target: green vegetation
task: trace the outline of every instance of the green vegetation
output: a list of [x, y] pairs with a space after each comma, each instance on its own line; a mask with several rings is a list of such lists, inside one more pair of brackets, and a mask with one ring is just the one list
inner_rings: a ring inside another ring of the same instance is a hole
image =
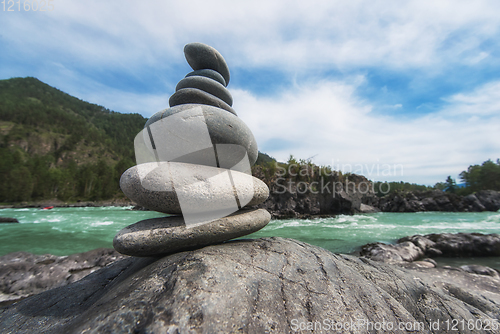
[[459, 175], [462, 182], [465, 183], [465, 188], [459, 189], [459, 192], [463, 194], [467, 194], [475, 192], [481, 190], [495, 190], [500, 191], [500, 159], [497, 159], [496, 163], [490, 160], [483, 162], [482, 165], [472, 165], [468, 167], [467, 171], [464, 171]]
[[393, 193], [409, 192], [422, 191], [426, 191], [436, 189], [433, 187], [406, 182], [400, 181], [402, 182], [383, 182], [377, 181], [374, 185], [374, 189], [377, 196], [381, 197], [388, 194]]
[[13, 202], [55, 198], [66, 201], [107, 199], [121, 194], [118, 184], [120, 175], [128, 168], [134, 165], [135, 158], [133, 144], [134, 137], [144, 126], [146, 119], [138, 114], [120, 114], [100, 106], [82, 101], [45, 84], [35, 78], [16, 78], [0, 81], [0, 202]]
[[[119, 178], [124, 171], [135, 164], [133, 140], [147, 120], [139, 114], [120, 114], [100, 106], [82, 101], [45, 84], [34, 77], [0, 80], [0, 202], [16, 202], [58, 198], [64, 201], [89, 200], [100, 200], [123, 196], [119, 188]], [[315, 165], [309, 160], [297, 160], [291, 155], [286, 163], [281, 163], [266, 154], [259, 152], [257, 162], [252, 168], [253, 174], [272, 187], [279, 177], [287, 182], [309, 184], [313, 190], [323, 182], [366, 182], [364, 177], [333, 170], [329, 167]], [[402, 182], [374, 182], [373, 187], [379, 197], [393, 192], [422, 191], [438, 189], [465, 195], [484, 189], [500, 190], [500, 158], [495, 162], [489, 160], [480, 165], [472, 165], [459, 175], [466, 187], [459, 187], [451, 177], [433, 187]]]
[[326, 185], [331, 188], [336, 185], [340, 184], [345, 185], [348, 181], [353, 184], [368, 181], [363, 177], [352, 174], [343, 174], [342, 172], [333, 170], [328, 166], [318, 166], [312, 163], [310, 160], [296, 159], [291, 154], [287, 162], [278, 162], [273, 158], [265, 154], [259, 152], [259, 157], [256, 163], [252, 168], [252, 174], [256, 177], [260, 179], [269, 186], [271, 190], [278, 185], [278, 188], [282, 189], [291, 185], [306, 187], [314, 192]]
[[[463, 171], [460, 175], [461, 181], [465, 183], [465, 187], [460, 187], [450, 175], [444, 182], [440, 182], [432, 186], [421, 185], [413, 183], [403, 182], [382, 182], [378, 181], [373, 183], [372, 188], [377, 196], [381, 197], [391, 193], [420, 192], [439, 189], [448, 192], [456, 193], [458, 195], [466, 195], [481, 190], [496, 190], [500, 191], [500, 159], [497, 159], [496, 163], [490, 160], [484, 162], [481, 166], [477, 165], [469, 166], [468, 171]], [[357, 183], [359, 177], [349, 173], [343, 174], [339, 171], [334, 171], [329, 167], [315, 165], [309, 161], [295, 159], [292, 154], [286, 163], [277, 162], [276, 160], [259, 152], [259, 157], [256, 164], [252, 169], [253, 174], [270, 186], [279, 178], [296, 183], [303, 182], [310, 184], [314, 182], [319, 182], [322, 178], [324, 182], [330, 181], [344, 183], [348, 180]]]

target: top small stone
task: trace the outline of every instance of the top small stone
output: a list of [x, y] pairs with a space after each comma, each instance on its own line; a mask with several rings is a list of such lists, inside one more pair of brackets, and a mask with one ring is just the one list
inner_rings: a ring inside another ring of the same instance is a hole
[[184, 53], [187, 61], [193, 70], [210, 69], [214, 70], [221, 74], [224, 78], [227, 86], [228, 82], [229, 84], [230, 76], [229, 69], [223, 57], [217, 50], [210, 46], [200, 43], [188, 43], [184, 48]]

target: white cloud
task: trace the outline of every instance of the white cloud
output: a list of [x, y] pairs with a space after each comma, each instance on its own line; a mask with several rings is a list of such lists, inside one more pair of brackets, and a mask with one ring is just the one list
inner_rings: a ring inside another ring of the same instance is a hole
[[[402, 119], [371, 113], [377, 103], [359, 98], [356, 91], [367, 78], [352, 75], [368, 68], [408, 73], [415, 69], [421, 70], [421, 78], [439, 72], [454, 71], [457, 66], [477, 66], [497, 62], [500, 2], [494, 0], [388, 1], [300, 1], [294, 0], [256, 1], [130, 1], [55, 1], [54, 11], [47, 13], [5, 13], [0, 22], [1, 59], [22, 58], [40, 79], [75, 96], [120, 112], [139, 112], [147, 116], [168, 106], [168, 98], [180, 77], [173, 73], [188, 68], [181, 51], [186, 43], [198, 41], [212, 45], [223, 54], [232, 70], [242, 68], [258, 76], [261, 68], [283, 72], [288, 79], [300, 74], [301, 82], [274, 96], [259, 96], [249, 92], [243, 81], [238, 87], [231, 86], [237, 111], [254, 132], [261, 147], [273, 147], [268, 153], [284, 161], [291, 153], [303, 159], [318, 154], [313, 161], [322, 164], [404, 164], [404, 175], [395, 175], [394, 179], [433, 183], [453, 173], [457, 174], [471, 163], [480, 163], [499, 150], [499, 81], [486, 84], [474, 90], [446, 97], [447, 107], [425, 116]], [[164, 77], [165, 93], [141, 93], [111, 80], [100, 82], [100, 74], [120, 73], [142, 85], [156, 75], [155, 82]], [[327, 71], [339, 71], [345, 75], [341, 82], [322, 78]], [[397, 97], [393, 100], [380, 102], [401, 113], [405, 110]], [[278, 150], [271, 145], [273, 141], [289, 144]], [[0, 73], [13, 73], [8, 63]], [[422, 106], [434, 103], [423, 99]]]
[[[342, 82], [329, 82], [325, 81], [305, 87], [296, 87], [273, 99], [256, 97], [249, 92], [238, 90], [232, 92], [237, 103], [236, 109], [240, 116], [251, 128], [264, 151], [279, 160], [286, 161], [291, 153], [298, 158], [306, 159], [315, 154], [314, 162], [323, 165], [331, 165], [335, 168], [343, 165], [348, 172], [349, 164], [354, 172], [362, 166], [363, 173], [371, 179], [415, 182], [430, 184], [441, 181], [451, 174], [454, 178], [471, 164], [480, 163], [489, 158], [498, 158], [487, 155], [493, 152], [500, 152], [500, 112], [485, 120], [479, 112], [472, 118], [460, 115], [450, 116], [450, 110], [472, 109], [496, 103], [499, 98], [490, 93], [498, 83], [489, 84], [473, 93], [450, 98], [451, 103], [442, 111], [405, 122], [395, 117], [383, 117], [372, 115], [369, 102], [359, 100], [355, 93], [356, 87]], [[291, 148], [266, 150], [266, 142], [271, 148], [274, 138], [285, 138], [295, 143]], [[387, 170], [388, 165], [392, 171], [390, 176], [381, 172]]]
[[456, 115], [469, 115], [473, 116], [484, 115], [500, 115], [500, 81], [496, 81], [487, 83], [477, 88], [471, 92], [457, 94], [445, 99], [451, 105], [445, 109], [446, 114], [451, 116]]
[[367, 1], [334, 2], [325, 0], [312, 2], [281, 0], [272, 2], [260, 0], [250, 2], [232, 1], [150, 1], [140, 4], [135, 1], [105, 2], [90, 0], [56, 2], [54, 11], [38, 15], [4, 15], [6, 21], [0, 25], [10, 27], [4, 37], [30, 48], [45, 49], [73, 56], [75, 61], [109, 66], [136, 67], [135, 63], [140, 62], [156, 66], [162, 62], [182, 63], [182, 45], [192, 41], [201, 41], [215, 46], [230, 60], [232, 66], [273, 67], [289, 71], [309, 70], [333, 65], [341, 67], [382, 65], [390, 67], [442, 65], [463, 56], [470, 63], [469, 50], [480, 48], [481, 41], [496, 37], [500, 24], [497, 13], [500, 9], [498, 1], [409, 1], [403, 2]]

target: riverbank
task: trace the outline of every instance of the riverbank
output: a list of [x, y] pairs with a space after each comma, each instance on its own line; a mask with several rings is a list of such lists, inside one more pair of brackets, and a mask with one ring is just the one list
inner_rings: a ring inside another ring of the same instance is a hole
[[113, 199], [97, 201], [87, 201], [65, 202], [58, 199], [54, 199], [35, 201], [26, 202], [8, 203], [0, 203], [0, 209], [19, 208], [34, 208], [57, 207], [76, 207], [74, 208], [83, 207], [103, 207], [116, 206], [120, 207], [129, 206], [136, 206], [136, 203], [132, 201], [127, 198], [117, 198]]
[[[355, 186], [338, 192], [317, 192], [311, 191], [301, 192], [294, 183], [284, 190], [274, 184], [270, 186], [271, 191], [268, 199], [257, 207], [265, 209], [272, 214], [272, 219], [288, 219], [292, 218], [303, 219], [325, 218], [343, 214], [350, 215], [361, 213], [390, 212], [481, 212], [488, 211], [495, 212], [500, 209], [500, 192], [491, 190], [483, 190], [467, 196], [460, 196], [439, 190], [420, 192], [412, 192], [392, 193], [380, 198], [370, 191], [361, 193]], [[125, 197], [101, 201], [88, 201], [66, 202], [55, 199], [30, 202], [10, 203], [0, 204], [0, 209], [13, 208], [75, 207], [131, 206], [138, 210], [148, 210], [138, 205], [134, 202]], [[370, 183], [366, 178], [356, 175], [355, 184]]]

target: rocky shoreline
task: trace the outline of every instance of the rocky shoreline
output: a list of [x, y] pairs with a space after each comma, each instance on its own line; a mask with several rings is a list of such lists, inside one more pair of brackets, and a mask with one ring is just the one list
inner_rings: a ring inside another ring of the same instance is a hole
[[[118, 255], [111, 250], [98, 250], [64, 258], [23, 254], [2, 258], [2, 293], [16, 285], [25, 289], [17, 296], [24, 299], [0, 309], [0, 331], [5, 332], [30, 333], [65, 332], [69, 333], [86, 332], [92, 333], [125, 331], [136, 332], [258, 332], [281, 333], [294, 331], [298, 325], [319, 322], [326, 326], [325, 318], [334, 324], [341, 322], [390, 322], [421, 323], [423, 327], [417, 332], [446, 333], [445, 321], [481, 321], [485, 324], [500, 320], [500, 279], [491, 273], [469, 272], [463, 269], [422, 266], [405, 267], [394, 262], [376, 261], [365, 256], [358, 257], [333, 253], [292, 239], [274, 238], [264, 238], [252, 240], [239, 240], [155, 258], [137, 258]], [[445, 244], [463, 246], [488, 244], [498, 246], [499, 236], [483, 236], [475, 235], [454, 237], [441, 235], [442, 240], [431, 236], [408, 237], [408, 242], [432, 249], [446, 249]], [[51, 277], [55, 281], [45, 286], [51, 290], [27, 297], [29, 288], [42, 286], [35, 282], [37, 277], [46, 283]], [[440, 330], [432, 326], [436, 321], [440, 321]], [[361, 327], [354, 332], [372, 332]], [[404, 329], [395, 332], [404, 333], [416, 331]], [[475, 333], [500, 331], [475, 330]], [[457, 333], [469, 333], [467, 329]], [[48, 275], [52, 271], [60, 274]]]
[[[500, 192], [491, 190], [485, 190], [466, 196], [461, 196], [439, 190], [420, 192], [409, 192], [390, 194], [380, 198], [371, 192], [363, 192], [348, 190], [343, 190], [336, 193], [329, 192], [321, 193], [314, 193], [310, 192], [302, 193], [293, 186], [282, 193], [271, 185], [269, 199], [256, 207], [265, 209], [271, 213], [273, 219], [306, 218], [328, 217], [340, 214], [349, 214], [383, 212], [420, 212], [427, 211], [450, 212], [469, 212], [496, 211], [500, 210]], [[68, 203], [56, 200], [33, 202], [16, 203], [7, 205], [1, 205], [0, 209], [9, 208], [41, 208], [49, 206], [60, 207], [89, 207], [112, 206], [132, 206], [134, 210], [148, 210], [128, 199], [115, 199], [106, 201], [93, 202], [87, 201]], [[357, 183], [368, 182], [364, 177], [355, 175], [359, 179], [353, 178]]]
[[392, 194], [387, 195], [381, 198], [376, 198], [372, 204], [383, 212], [412, 212], [433, 211], [456, 212], [468, 212], [497, 211], [500, 209], [500, 192], [492, 190], [483, 190], [476, 193], [465, 196], [461, 196], [451, 193], [437, 190], [432, 191], [418, 192], [408, 192]]
[[[395, 244], [373, 243], [362, 246], [359, 255], [372, 260], [401, 266], [414, 269], [419, 268], [434, 268], [438, 264], [432, 259], [437, 257], [456, 258], [467, 258], [500, 257], [500, 235], [496, 234], [466, 233], [443, 233], [439, 234], [417, 235], [404, 237], [398, 240]], [[487, 275], [500, 279], [499, 270], [474, 263], [471, 263], [454, 269], [482, 275]]]
[[38, 201], [13, 203], [0, 205], [0, 209], [17, 208], [33, 208], [56, 207], [100, 207], [117, 206], [121, 207], [126, 206], [134, 206], [137, 204], [132, 201], [126, 198], [122, 198], [118, 199], [114, 199], [99, 201], [88, 201], [66, 202], [56, 199], [42, 200]]

